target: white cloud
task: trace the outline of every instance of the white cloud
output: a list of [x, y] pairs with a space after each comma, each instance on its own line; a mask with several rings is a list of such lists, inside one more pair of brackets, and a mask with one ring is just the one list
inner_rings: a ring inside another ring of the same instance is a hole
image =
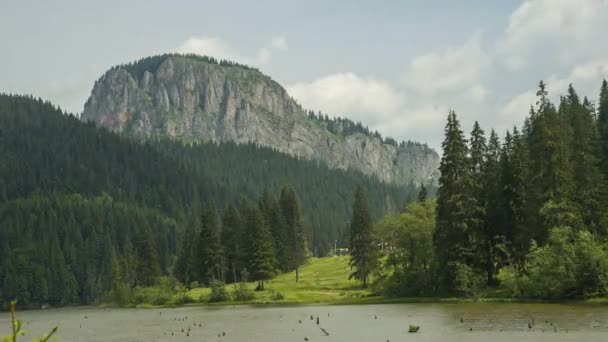
[[272, 47], [277, 50], [284, 51], [288, 50], [288, 47], [287, 42], [285, 37], [281, 36], [277, 36], [272, 39], [271, 44]]
[[233, 47], [219, 38], [213, 37], [191, 37], [174, 49], [175, 52], [182, 53], [190, 53], [215, 57], [217, 59], [227, 60], [260, 67], [266, 66], [270, 64], [275, 52], [282, 52], [287, 50], [287, 42], [285, 37], [279, 36], [272, 39], [268, 46], [260, 47], [252, 57], [243, 54]]
[[382, 120], [399, 111], [406, 102], [406, 97], [404, 93], [398, 91], [387, 83], [370, 77], [362, 77], [353, 73], [337, 73], [320, 78], [309, 83], [297, 83], [288, 87], [288, 92], [306, 108], [319, 109], [331, 115], [340, 115], [347, 114], [352, 120], [361, 120], [370, 125]]
[[491, 58], [481, 47], [481, 34], [474, 34], [463, 46], [454, 48], [453, 47], [447, 48], [443, 53], [431, 53], [417, 57], [410, 64], [406, 74], [405, 82], [408, 87], [420, 92], [430, 93], [434, 93], [475, 86], [477, 89], [481, 89], [480, 83], [487, 69], [491, 63]]
[[527, 0], [511, 14], [504, 38], [497, 45], [498, 52], [503, 58], [504, 63], [510, 70], [520, 70], [535, 62], [557, 63], [563, 65], [584, 61], [586, 59], [599, 57], [608, 53], [608, 45], [602, 43], [605, 39], [604, 35], [608, 26], [608, 1], [604, 0]]
[[[572, 84], [580, 97], [588, 96], [590, 101], [594, 102], [595, 98], [599, 93], [600, 86], [603, 79], [608, 77], [608, 59], [602, 59], [589, 62], [574, 66], [569, 74], [565, 77], [561, 78], [555, 75], [547, 77], [546, 84], [550, 99], [557, 105], [559, 101], [559, 97], [567, 92], [568, 84]], [[503, 107], [498, 116], [497, 125], [505, 127], [515, 124], [521, 123], [528, 114], [531, 105], [535, 105], [537, 99], [536, 94], [537, 88], [531, 88], [510, 99]]]

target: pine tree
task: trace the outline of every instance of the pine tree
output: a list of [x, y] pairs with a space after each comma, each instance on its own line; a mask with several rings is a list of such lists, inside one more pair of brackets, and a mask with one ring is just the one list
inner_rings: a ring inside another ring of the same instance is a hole
[[456, 287], [456, 271], [458, 264], [470, 266], [475, 262], [474, 257], [475, 234], [473, 230], [477, 225], [475, 208], [477, 204], [473, 194], [473, 187], [471, 177], [471, 164], [469, 159], [467, 145], [454, 111], [449, 113], [445, 131], [445, 139], [442, 144], [443, 154], [440, 164], [440, 175], [437, 195], [436, 228], [434, 240], [439, 267], [443, 272], [440, 286], [445, 291], [453, 291]]
[[136, 262], [137, 286], [149, 286], [153, 285], [161, 274], [159, 260], [155, 242], [152, 238], [151, 232], [149, 226], [145, 225], [142, 229], [136, 247]]
[[485, 254], [486, 258], [484, 267], [486, 272], [488, 285], [495, 283], [494, 278], [498, 269], [506, 262], [504, 254], [501, 254], [498, 246], [506, 240], [501, 214], [501, 177], [500, 158], [501, 148], [498, 136], [494, 130], [492, 130], [490, 136], [485, 157], [485, 163], [481, 176], [482, 190], [482, 199], [484, 207], [484, 238]]
[[192, 226], [189, 225], [182, 237], [182, 246], [177, 258], [173, 272], [176, 278], [187, 287], [189, 287], [191, 282], [196, 278], [196, 266], [195, 264], [196, 260], [195, 249], [197, 237]]
[[513, 260], [516, 266], [522, 267], [525, 256], [529, 249], [529, 242], [533, 237], [525, 227], [525, 200], [526, 178], [525, 174], [526, 170], [526, 159], [524, 142], [515, 126], [512, 134], [507, 131], [501, 152], [500, 163], [501, 175], [500, 179], [501, 189], [500, 195], [501, 223], [501, 230], [510, 246]]
[[350, 228], [350, 266], [353, 270], [348, 279], [353, 278], [362, 281], [363, 288], [367, 287], [368, 279], [374, 268], [376, 255], [376, 248], [374, 244], [372, 233], [372, 222], [365, 193], [360, 185], [356, 188], [355, 193], [352, 218]]
[[247, 270], [250, 276], [250, 279], [258, 281], [258, 290], [264, 290], [264, 280], [270, 279], [275, 275], [276, 271], [275, 267], [276, 263], [276, 259], [273, 243], [273, 239], [269, 227], [262, 214], [257, 208], [253, 207], [244, 209], [245, 230], [249, 243], [247, 250]]
[[244, 267], [244, 250], [242, 228], [242, 224], [237, 210], [230, 204], [224, 211], [222, 219], [222, 245], [224, 249], [225, 271], [230, 279], [234, 282], [238, 281], [238, 275]]
[[299, 268], [305, 261], [308, 254], [309, 254], [303, 224], [302, 214], [299, 201], [295, 192], [291, 187], [284, 187], [281, 191], [279, 202], [281, 211], [286, 227], [286, 242], [288, 246], [288, 252], [286, 256], [290, 266], [290, 269], [294, 269], [296, 274], [296, 282], [299, 282]]
[[574, 185], [572, 198], [577, 207], [585, 225], [598, 232], [601, 214], [601, 194], [603, 178], [599, 168], [599, 160], [598, 156], [599, 146], [599, 138], [592, 106], [585, 96], [582, 104], [571, 84], [568, 89], [568, 94], [565, 98], [560, 109], [569, 120], [572, 129], [571, 158]]
[[292, 248], [288, 236], [288, 227], [284, 216], [283, 215], [279, 202], [273, 198], [265, 191], [260, 200], [258, 206], [266, 221], [270, 229], [273, 240], [273, 244], [276, 256], [276, 263], [275, 268], [283, 272], [290, 271], [293, 267], [293, 261]]
[[423, 182], [422, 184], [421, 182], [420, 189], [418, 195], [418, 202], [420, 203], [424, 203], [427, 201], [428, 197], [428, 195], [426, 187]]
[[528, 210], [526, 226], [533, 232], [532, 236], [537, 242], [544, 243], [548, 236], [548, 230], [553, 226], [550, 217], [555, 217], [554, 213], [548, 216], [547, 205], [558, 209], [558, 213], [570, 211], [570, 202], [573, 186], [572, 174], [568, 142], [571, 141], [569, 127], [564, 115], [560, 115], [548, 98], [544, 82], [539, 83], [537, 109], [530, 117], [530, 131], [527, 137], [529, 161], [526, 198]]
[[601, 169], [605, 177], [608, 177], [608, 81], [604, 79], [601, 86], [598, 108], [598, 125], [600, 144], [601, 158], [600, 163]]
[[203, 209], [201, 217], [201, 227], [196, 252], [197, 275], [200, 282], [204, 284], [208, 284], [214, 280], [218, 280], [222, 270], [222, 250], [218, 220], [216, 208], [211, 205]]
[[471, 194], [473, 201], [470, 202], [471, 217], [469, 230], [470, 236], [471, 248], [478, 257], [475, 266], [481, 270], [486, 271], [490, 264], [491, 255], [492, 237], [487, 231], [484, 221], [485, 217], [485, 204], [487, 197], [484, 180], [484, 176], [486, 167], [487, 152], [488, 148], [485, 133], [476, 120], [470, 135], [469, 151], [469, 155]]

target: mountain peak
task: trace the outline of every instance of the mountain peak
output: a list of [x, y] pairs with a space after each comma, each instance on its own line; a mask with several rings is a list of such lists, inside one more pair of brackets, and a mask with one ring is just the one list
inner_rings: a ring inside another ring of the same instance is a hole
[[356, 125], [347, 119], [332, 122], [312, 117], [292, 98], [282, 86], [256, 69], [243, 65], [202, 56], [169, 54], [145, 58], [134, 63], [113, 67], [97, 81], [85, 106], [82, 119], [86, 121], [92, 121], [113, 131], [145, 137], [156, 136], [167, 136], [178, 139], [221, 142], [254, 143], [302, 158], [324, 161], [331, 167], [357, 169], [387, 182], [406, 183], [412, 181], [418, 183], [437, 177], [439, 156], [425, 145], [414, 143], [397, 145], [392, 139], [385, 140], [364, 130], [343, 128]]

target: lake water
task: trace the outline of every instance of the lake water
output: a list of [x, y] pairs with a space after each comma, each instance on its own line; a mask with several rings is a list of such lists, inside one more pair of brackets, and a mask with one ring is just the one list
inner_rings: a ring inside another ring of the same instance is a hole
[[[76, 308], [24, 311], [17, 312], [28, 334], [22, 341], [29, 341], [56, 325], [60, 326], [57, 336], [61, 342], [130, 341], [222, 341], [226, 342], [263, 341], [324, 341], [372, 342], [405, 341], [608, 341], [608, 306], [592, 305], [467, 303], [463, 304], [406, 304], [339, 306], [270, 306], [260, 307], [246, 306], [190, 307], [171, 309], [120, 309]], [[0, 336], [7, 335], [10, 327], [8, 313], [0, 313]], [[413, 335], [407, 332], [409, 324], [419, 325], [422, 329]], [[326, 336], [320, 328], [324, 328], [330, 335]], [[315, 321], [319, 316], [319, 326]]]

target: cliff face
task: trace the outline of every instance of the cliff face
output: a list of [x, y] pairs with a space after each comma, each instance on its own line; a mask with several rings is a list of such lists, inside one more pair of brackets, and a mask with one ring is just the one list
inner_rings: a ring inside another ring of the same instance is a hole
[[399, 146], [384, 143], [378, 138], [365, 133], [333, 134], [318, 120], [309, 118], [304, 111], [287, 93], [281, 85], [256, 70], [234, 65], [221, 65], [198, 58], [177, 56], [159, 56], [151, 62], [113, 68], [97, 81], [85, 106], [81, 120], [91, 121], [117, 132], [145, 136], [164, 135], [182, 139], [221, 142], [254, 143], [272, 148], [301, 158], [321, 160], [336, 168], [353, 168], [388, 182], [402, 183], [427, 181], [438, 176], [439, 155], [424, 145], [412, 143]]

